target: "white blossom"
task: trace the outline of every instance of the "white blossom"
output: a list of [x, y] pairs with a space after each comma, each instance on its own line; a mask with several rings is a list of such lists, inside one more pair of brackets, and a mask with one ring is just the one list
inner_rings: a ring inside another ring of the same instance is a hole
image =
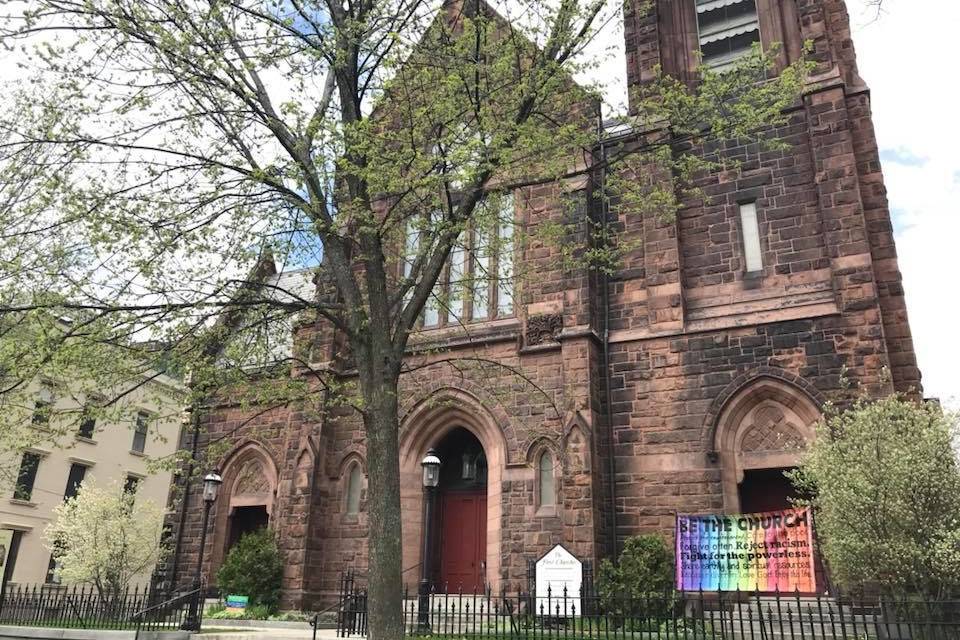
[[102, 596], [108, 597], [126, 590], [134, 578], [150, 573], [165, 551], [161, 542], [163, 512], [159, 506], [147, 499], [136, 499], [135, 494], [124, 491], [116, 482], [102, 487], [85, 480], [76, 495], [54, 508], [55, 518], [47, 527], [44, 534], [48, 547], [57, 559], [59, 580], [68, 584], [88, 583], [95, 585]]

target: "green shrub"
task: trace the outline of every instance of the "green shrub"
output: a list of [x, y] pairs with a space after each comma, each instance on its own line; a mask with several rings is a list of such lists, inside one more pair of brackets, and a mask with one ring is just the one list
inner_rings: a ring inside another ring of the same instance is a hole
[[249, 597], [248, 607], [263, 607], [266, 615], [275, 612], [279, 603], [282, 574], [282, 562], [273, 532], [267, 528], [243, 535], [230, 550], [217, 575], [218, 586], [223, 596], [232, 595], [244, 595]]
[[255, 620], [265, 620], [271, 618], [273, 612], [275, 612], [275, 608], [262, 604], [248, 606], [245, 610], [242, 619]]
[[657, 535], [643, 535], [627, 538], [616, 566], [607, 559], [600, 563], [596, 581], [596, 589], [601, 605], [606, 612], [641, 620], [670, 618], [677, 602], [673, 594], [674, 574], [674, 556], [662, 538]]
[[[313, 619], [313, 613], [302, 611], [286, 611], [271, 616], [269, 620], [278, 621], [282, 621], [305, 622]], [[336, 621], [336, 616], [335, 612], [327, 612], [326, 614], [320, 616], [320, 620], [324, 622]]]
[[208, 610], [205, 618], [216, 620], [268, 620], [281, 619], [276, 616], [272, 615], [269, 607], [262, 605], [253, 605], [248, 607], [241, 611], [230, 611], [224, 606], [216, 610]]
[[[313, 620], [313, 613], [300, 611], [290, 611], [271, 614], [269, 609], [261, 605], [248, 607], [242, 611], [228, 611], [223, 603], [218, 603], [208, 608], [204, 618], [215, 620], [257, 620], [307, 622]], [[320, 622], [336, 622], [336, 612], [327, 612], [319, 616]]]

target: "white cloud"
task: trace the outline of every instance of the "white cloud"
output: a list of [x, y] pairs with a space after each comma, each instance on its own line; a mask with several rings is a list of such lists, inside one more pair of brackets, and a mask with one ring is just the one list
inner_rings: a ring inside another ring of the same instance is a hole
[[947, 72], [947, 57], [960, 23], [960, 3], [943, 0], [884, 0], [884, 11], [878, 18], [865, 0], [848, 0], [861, 76], [871, 88], [874, 119], [888, 192], [896, 227], [896, 238], [913, 336], [926, 396], [937, 397], [955, 407], [960, 407], [960, 377], [954, 371], [960, 361], [960, 341], [952, 338], [960, 303], [955, 295], [960, 271], [953, 260], [960, 235], [960, 154], [956, 153], [960, 136], [951, 127], [960, 91]]

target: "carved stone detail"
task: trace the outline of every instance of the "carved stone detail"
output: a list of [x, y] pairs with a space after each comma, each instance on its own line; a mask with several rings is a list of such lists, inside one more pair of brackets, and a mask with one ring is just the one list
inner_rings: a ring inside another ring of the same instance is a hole
[[563, 320], [561, 315], [557, 314], [544, 314], [530, 316], [527, 321], [525, 336], [526, 344], [532, 346], [558, 341], [563, 328]]
[[586, 445], [585, 440], [579, 428], [574, 427], [567, 438], [566, 445], [566, 453], [567, 465], [570, 475], [575, 475], [583, 473], [586, 469]]
[[743, 452], [766, 452], [799, 450], [805, 448], [805, 441], [797, 427], [786, 420], [784, 413], [778, 408], [771, 406], [762, 406], [755, 412], [753, 424], [749, 426], [743, 438], [741, 447]]
[[270, 483], [260, 462], [255, 460], [250, 460], [244, 464], [238, 474], [238, 479], [235, 485], [234, 495], [256, 495], [270, 493]]

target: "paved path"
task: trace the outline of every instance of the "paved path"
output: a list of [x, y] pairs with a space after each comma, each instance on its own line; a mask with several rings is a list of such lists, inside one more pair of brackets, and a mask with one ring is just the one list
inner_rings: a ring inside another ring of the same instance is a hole
[[[205, 624], [202, 633], [195, 636], [196, 640], [310, 640], [314, 638], [312, 629], [257, 628], [249, 628], [239, 629], [235, 627], [218, 629], [215, 625]], [[335, 629], [321, 629], [316, 632], [316, 640], [334, 640], [337, 638]]]

